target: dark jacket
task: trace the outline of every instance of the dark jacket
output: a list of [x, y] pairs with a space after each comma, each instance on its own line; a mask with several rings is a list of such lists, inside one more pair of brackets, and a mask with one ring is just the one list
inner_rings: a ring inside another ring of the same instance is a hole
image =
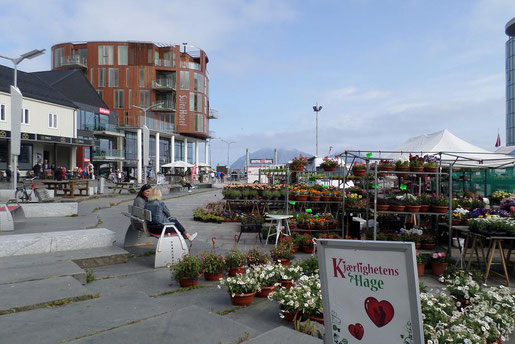
[[145, 209], [151, 211], [152, 215], [152, 219], [151, 224], [160, 224], [167, 223], [168, 219], [171, 215], [170, 211], [164, 203], [164, 202], [157, 200], [153, 200], [155, 201], [150, 201], [145, 204]]
[[[138, 197], [134, 200], [133, 205], [133, 206], [145, 209], [145, 205], [147, 201], [142, 197]], [[141, 224], [137, 221], [135, 220], [131, 220], [131, 223], [135, 229], [139, 229], [141, 228]]]

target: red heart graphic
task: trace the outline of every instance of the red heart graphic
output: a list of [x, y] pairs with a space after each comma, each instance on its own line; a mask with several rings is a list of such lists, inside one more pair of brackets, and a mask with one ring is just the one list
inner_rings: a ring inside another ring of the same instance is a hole
[[369, 317], [376, 326], [379, 327], [385, 326], [387, 324], [391, 321], [394, 315], [394, 309], [392, 305], [388, 301], [384, 300], [380, 302], [373, 297], [368, 297], [365, 301], [364, 305], [367, 313]]
[[363, 326], [359, 323], [354, 324], [350, 324], [348, 327], [348, 329], [351, 335], [355, 337], [356, 339], [360, 340], [362, 339], [364, 334], [364, 330]]

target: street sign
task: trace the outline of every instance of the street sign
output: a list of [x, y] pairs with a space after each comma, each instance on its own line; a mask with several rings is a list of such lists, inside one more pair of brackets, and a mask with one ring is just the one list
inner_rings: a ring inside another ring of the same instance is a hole
[[273, 159], [266, 159], [262, 158], [264, 159], [250, 159], [249, 162], [251, 164], [272, 164], [274, 163]]
[[390, 343], [402, 343], [423, 344], [423, 332], [414, 244], [405, 242], [388, 242], [317, 239], [325, 328], [325, 344]]
[[143, 166], [149, 166], [149, 156], [150, 136], [150, 132], [147, 126], [143, 125], [142, 129], [143, 141]]
[[21, 143], [21, 129], [22, 103], [23, 96], [19, 89], [13, 86], [12, 85], [10, 89], [11, 95], [11, 154], [16, 156], [20, 155]]

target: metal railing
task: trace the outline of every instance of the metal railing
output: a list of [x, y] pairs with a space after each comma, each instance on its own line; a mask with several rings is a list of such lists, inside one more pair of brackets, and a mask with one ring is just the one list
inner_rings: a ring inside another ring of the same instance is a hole
[[97, 147], [93, 147], [91, 151], [93, 159], [101, 159], [105, 158], [118, 159], [123, 159], [124, 157], [124, 152], [123, 150], [115, 149], [105, 149]]
[[[160, 120], [152, 118], [147, 117], [146, 122], [147, 127], [151, 130], [163, 132], [174, 132], [174, 124]], [[145, 123], [145, 118], [144, 116], [140, 116], [140, 125], [144, 125]]]
[[193, 62], [189, 62], [183, 61], [181, 63], [181, 68], [193, 69], [196, 70], [201, 71], [201, 65], [197, 63]]
[[212, 109], [209, 110], [209, 114], [208, 118], [211, 119], [217, 119], [219, 118], [219, 114], [218, 110]]
[[101, 131], [118, 132], [117, 128], [118, 126], [114, 124], [86, 124], [83, 128], [79, 128], [81, 129], [91, 131]]
[[159, 79], [155, 80], [152, 80], [152, 88], [155, 89], [176, 89], [176, 84], [175, 80], [171, 79]]
[[160, 105], [153, 107], [153, 111], [175, 111], [175, 104], [173, 104], [171, 100], [162, 100], [156, 99], [157, 104], [158, 103], [162, 103]]

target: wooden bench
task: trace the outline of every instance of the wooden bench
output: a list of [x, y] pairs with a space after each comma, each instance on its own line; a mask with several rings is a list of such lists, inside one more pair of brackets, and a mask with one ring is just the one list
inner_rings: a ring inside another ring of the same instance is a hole
[[[168, 265], [177, 263], [184, 255], [188, 254], [189, 250], [184, 239], [177, 228], [174, 223], [165, 223], [161, 234], [155, 234], [149, 231], [147, 224], [152, 220], [151, 212], [145, 209], [130, 205], [128, 205], [128, 212], [122, 212], [122, 214], [130, 218], [132, 222], [127, 231], [124, 243], [124, 247], [131, 247], [152, 246], [154, 242], [148, 240], [152, 238], [158, 239], [156, 248], [154, 268], [163, 267]], [[173, 228], [176, 234], [165, 234], [168, 228]], [[136, 224], [139, 225], [139, 228], [134, 228]]]
[[71, 183], [71, 194], [72, 198], [74, 195], [74, 191], [77, 190], [79, 191], [79, 195], [83, 197], [83, 192], [85, 192], [85, 196], [89, 196], [89, 180], [72, 180]]

